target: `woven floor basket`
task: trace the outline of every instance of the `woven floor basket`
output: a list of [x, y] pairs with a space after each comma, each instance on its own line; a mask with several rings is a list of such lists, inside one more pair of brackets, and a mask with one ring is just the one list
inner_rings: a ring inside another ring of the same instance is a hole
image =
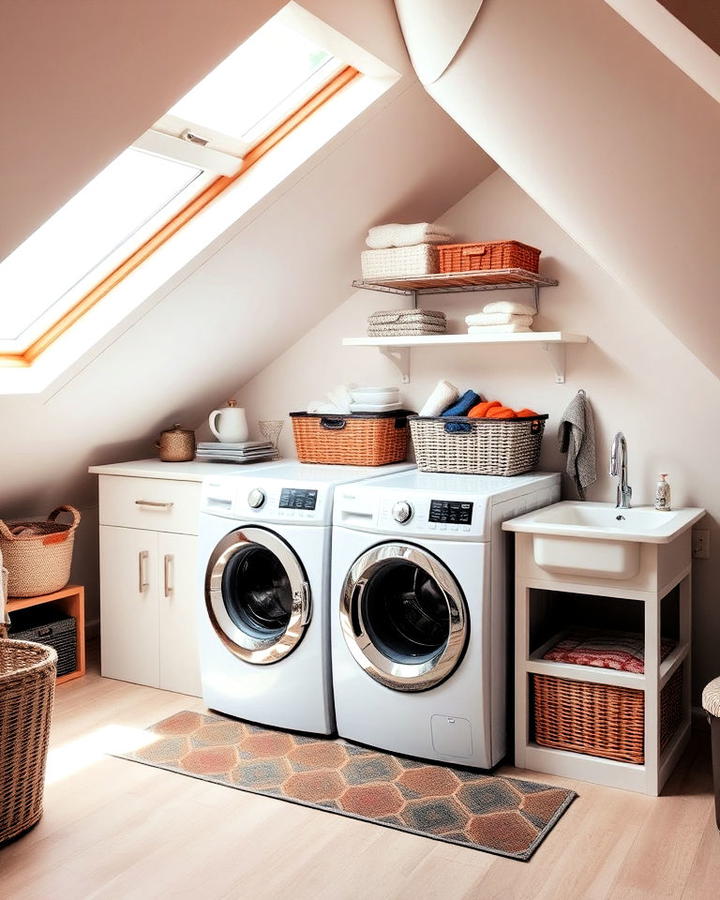
[[38, 822], [42, 814], [44, 778], [55, 684], [57, 654], [54, 649], [37, 643], [0, 639], [0, 844], [19, 836]]
[[[410, 416], [409, 422], [418, 468], [425, 472], [435, 472], [511, 476], [534, 470], [538, 466], [543, 435], [547, 414], [530, 419], [499, 420], [458, 417], [428, 417]], [[449, 425], [461, 427], [461, 431], [447, 431]]]
[[[533, 674], [534, 719], [535, 741], [539, 745], [636, 764], [644, 764], [644, 692], [639, 690]], [[682, 670], [680, 667], [661, 692], [661, 750], [668, 743], [681, 721]]]
[[301, 462], [308, 463], [368, 466], [379, 466], [404, 461], [407, 456], [409, 442], [408, 411], [399, 410], [385, 414], [362, 414], [330, 416], [315, 415], [300, 412], [290, 413], [298, 457]]
[[538, 272], [541, 250], [519, 242], [510, 240], [503, 241], [439, 245], [439, 272], [444, 273], [511, 268], [519, 268], [534, 272]]
[[[69, 581], [75, 532], [81, 519], [79, 512], [73, 506], [60, 506], [51, 512], [46, 521], [20, 521], [6, 522], [0, 519], [0, 550], [9, 573], [7, 594], [11, 597], [29, 597], [52, 593], [65, 587]], [[63, 511], [72, 515], [71, 525], [60, 524], [56, 520]]]

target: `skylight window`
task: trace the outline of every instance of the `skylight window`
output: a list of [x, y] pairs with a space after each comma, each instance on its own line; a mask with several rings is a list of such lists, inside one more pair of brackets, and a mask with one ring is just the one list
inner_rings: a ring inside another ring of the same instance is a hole
[[328, 52], [288, 25], [281, 12], [257, 31], [186, 94], [145, 134], [112, 162], [6, 258], [0, 262], [0, 363], [29, 364], [46, 345], [111, 290], [101, 288], [121, 266], [130, 270], [140, 264], [149, 239], [159, 246], [158, 237], [183, 215], [189, 203], [200, 209], [198, 198], [218, 194], [243, 168], [244, 157], [277, 129], [340, 74], [351, 70]]
[[134, 249], [157, 228], [158, 220], [163, 221], [194, 195], [202, 169], [130, 147], [112, 162], [0, 264], [0, 296], [3, 300], [0, 316], [0, 348], [7, 350], [22, 349], [71, 308], [83, 295], [122, 261], [130, 248]]

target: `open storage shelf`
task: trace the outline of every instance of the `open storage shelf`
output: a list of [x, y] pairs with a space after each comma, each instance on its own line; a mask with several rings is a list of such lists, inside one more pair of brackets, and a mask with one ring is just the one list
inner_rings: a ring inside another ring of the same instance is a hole
[[[556, 383], [565, 383], [566, 356], [565, 345], [586, 343], [588, 339], [586, 335], [561, 331], [517, 333], [455, 334], [390, 337], [375, 337], [343, 338], [343, 346], [375, 347], [396, 365], [400, 373], [402, 384], [410, 381], [410, 349], [414, 347], [495, 344], [539, 345], [545, 352], [555, 373]], [[558, 286], [558, 281], [543, 275], [522, 269], [502, 269], [428, 275], [411, 277], [355, 280], [352, 286], [356, 288], [412, 297], [416, 307], [418, 295], [428, 295], [480, 291], [532, 289], [536, 311], [538, 309], [540, 288]]]
[[353, 281], [353, 287], [384, 292], [408, 295], [417, 294], [435, 294], [490, 290], [536, 288], [558, 285], [558, 281], [543, 275], [522, 269], [511, 268], [505, 269], [444, 273], [411, 277], [372, 279], [362, 279]]

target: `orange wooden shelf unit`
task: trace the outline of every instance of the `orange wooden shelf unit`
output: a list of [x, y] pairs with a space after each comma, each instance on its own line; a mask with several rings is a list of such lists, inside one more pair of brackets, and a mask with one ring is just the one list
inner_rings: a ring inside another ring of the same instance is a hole
[[77, 668], [73, 671], [57, 678], [57, 685], [83, 676], [86, 670], [85, 651], [85, 622], [84, 599], [84, 586], [69, 585], [62, 590], [49, 594], [26, 598], [9, 598], [7, 604], [7, 611], [10, 615], [14, 611], [51, 603], [66, 614], [76, 618], [76, 652]]

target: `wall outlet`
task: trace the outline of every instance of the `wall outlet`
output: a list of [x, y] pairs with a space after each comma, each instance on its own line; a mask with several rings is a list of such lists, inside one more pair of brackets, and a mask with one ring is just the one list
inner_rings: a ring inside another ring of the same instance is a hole
[[692, 557], [696, 559], [710, 559], [710, 534], [709, 529], [693, 529], [692, 534]]

